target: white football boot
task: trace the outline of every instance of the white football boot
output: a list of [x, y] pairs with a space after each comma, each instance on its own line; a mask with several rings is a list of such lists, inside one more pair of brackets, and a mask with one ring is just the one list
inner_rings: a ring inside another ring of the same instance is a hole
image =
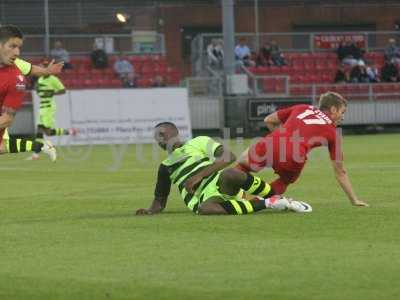
[[307, 203], [302, 201], [298, 201], [279, 195], [275, 195], [271, 197], [270, 196], [268, 207], [269, 207], [273, 210], [280, 211], [284, 211], [288, 210], [293, 211], [299, 213], [305, 213], [312, 212], [312, 206]]
[[290, 198], [287, 198], [287, 199], [289, 203], [288, 209], [295, 212], [300, 213], [308, 213], [312, 212], [312, 207], [308, 203], [301, 201], [294, 200]]
[[52, 162], [55, 162], [57, 158], [57, 154], [56, 149], [52, 143], [50, 141], [46, 140], [45, 142], [44, 140], [44, 144], [41, 150], [43, 153], [47, 154]]

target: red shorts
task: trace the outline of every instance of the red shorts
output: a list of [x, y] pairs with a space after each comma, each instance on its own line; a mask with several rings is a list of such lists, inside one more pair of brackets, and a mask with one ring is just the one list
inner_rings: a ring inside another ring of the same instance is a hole
[[284, 152], [281, 153], [280, 149], [279, 144], [274, 142], [272, 138], [267, 136], [267, 137], [260, 140], [249, 148], [248, 157], [248, 163], [251, 171], [257, 172], [266, 167], [271, 167], [280, 177], [284, 182], [288, 183], [292, 183], [296, 181], [300, 175], [303, 168], [305, 162], [295, 162], [291, 153], [290, 148]]

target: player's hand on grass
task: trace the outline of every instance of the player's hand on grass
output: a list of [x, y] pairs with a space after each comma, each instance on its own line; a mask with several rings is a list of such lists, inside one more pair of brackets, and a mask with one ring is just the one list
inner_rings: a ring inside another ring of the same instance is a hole
[[369, 205], [367, 203], [360, 200], [355, 200], [357, 201], [353, 201], [352, 204], [355, 206], [368, 207]]
[[195, 175], [186, 180], [185, 184], [185, 188], [188, 192], [189, 194], [193, 194], [202, 180], [204, 178], [200, 175]]
[[64, 62], [55, 63], [55, 61], [53, 58], [47, 67], [48, 72], [53, 75], [60, 74], [64, 65]]

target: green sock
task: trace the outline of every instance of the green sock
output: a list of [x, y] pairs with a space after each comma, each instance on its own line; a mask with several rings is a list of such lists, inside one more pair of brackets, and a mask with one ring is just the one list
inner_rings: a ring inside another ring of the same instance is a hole
[[7, 151], [10, 153], [30, 152], [32, 151], [36, 153], [40, 153], [42, 146], [43, 148], [43, 143], [30, 139], [25, 139], [9, 138], [11, 139], [5, 140]]
[[249, 214], [262, 210], [266, 208], [265, 201], [262, 199], [255, 199], [251, 200], [230, 200], [219, 203], [229, 215], [236, 215]]

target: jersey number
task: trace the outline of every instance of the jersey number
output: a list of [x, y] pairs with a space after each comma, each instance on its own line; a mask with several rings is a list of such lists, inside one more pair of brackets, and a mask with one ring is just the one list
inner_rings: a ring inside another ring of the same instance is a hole
[[[322, 125], [328, 124], [327, 123], [327, 121], [317, 114], [312, 110], [305, 110], [305, 111], [297, 116], [297, 120], [298, 119], [302, 120], [305, 124]], [[307, 118], [308, 117], [310, 118]]]

